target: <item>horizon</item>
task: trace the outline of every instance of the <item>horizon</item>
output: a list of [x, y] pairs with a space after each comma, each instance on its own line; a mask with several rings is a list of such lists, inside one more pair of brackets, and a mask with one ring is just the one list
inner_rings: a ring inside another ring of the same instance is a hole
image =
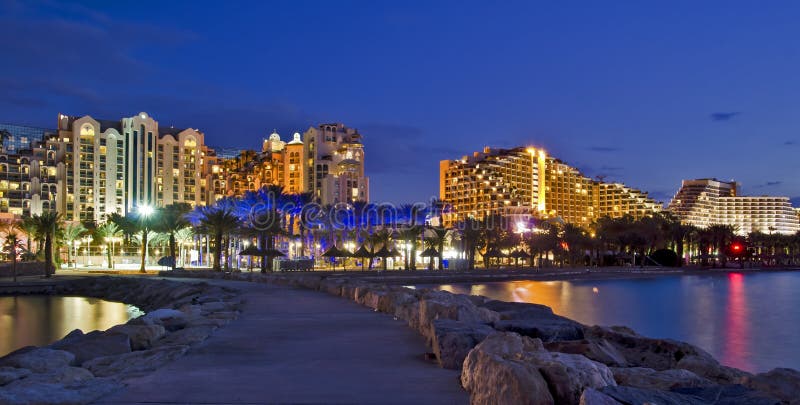
[[[539, 146], [591, 178], [598, 176], [647, 192], [653, 199], [667, 204], [685, 179], [703, 178], [734, 179], [742, 185], [742, 195], [788, 196], [796, 207], [800, 199], [796, 155], [798, 122], [793, 115], [793, 96], [800, 87], [794, 74], [800, 66], [792, 39], [800, 33], [795, 23], [800, 7], [788, 2], [785, 7], [728, 3], [725, 8], [687, 3], [660, 7], [630, 3], [614, 9], [597, 5], [571, 6], [512, 3], [491, 7], [475, 2], [389, 5], [354, 2], [335, 4], [256, 4], [247, 12], [230, 8], [148, 3], [132, 8], [122, 3], [26, 3], [7, 1], [0, 12], [3, 34], [16, 40], [2, 43], [3, 54], [15, 55], [3, 65], [1, 121], [49, 128], [59, 112], [115, 119], [147, 110], [163, 125], [197, 128], [206, 134], [208, 145], [234, 144], [249, 150], [274, 129], [285, 139], [321, 122], [341, 122], [362, 132], [373, 201], [425, 201], [438, 194], [438, 161], [471, 154], [485, 147]], [[332, 29], [319, 28], [316, 21], [331, 21]]]

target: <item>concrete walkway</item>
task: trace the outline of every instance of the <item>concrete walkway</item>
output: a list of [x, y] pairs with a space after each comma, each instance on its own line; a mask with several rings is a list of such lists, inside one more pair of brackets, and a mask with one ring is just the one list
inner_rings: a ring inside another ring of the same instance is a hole
[[99, 401], [103, 404], [158, 403], [229, 404], [295, 403], [351, 403], [462, 404], [469, 402], [468, 396], [458, 383], [459, 372], [439, 368], [435, 363], [422, 358], [428, 350], [422, 338], [400, 321], [347, 300], [319, 292], [253, 283], [223, 282], [243, 291], [247, 302], [240, 318], [214, 333], [210, 338], [181, 358], [149, 375], [129, 382], [129, 387]]

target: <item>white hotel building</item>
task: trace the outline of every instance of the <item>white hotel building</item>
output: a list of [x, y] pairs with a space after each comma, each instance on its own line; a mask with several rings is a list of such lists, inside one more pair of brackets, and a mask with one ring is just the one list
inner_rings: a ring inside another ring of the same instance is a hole
[[790, 234], [800, 232], [800, 220], [788, 197], [762, 196], [738, 196], [736, 182], [725, 182], [714, 179], [683, 180], [682, 186], [668, 206], [668, 210], [675, 214], [684, 223], [703, 228], [716, 224], [733, 225], [738, 235], [747, 235], [752, 232]]

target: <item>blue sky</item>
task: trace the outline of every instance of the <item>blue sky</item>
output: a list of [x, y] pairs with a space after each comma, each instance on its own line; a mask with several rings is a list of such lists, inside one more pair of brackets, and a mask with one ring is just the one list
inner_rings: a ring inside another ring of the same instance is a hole
[[163, 125], [198, 128], [206, 133], [207, 144], [256, 148], [274, 127], [285, 137], [316, 123], [338, 121], [359, 129], [365, 137], [372, 198], [379, 201], [426, 200], [438, 192], [438, 160], [466, 155], [485, 146], [536, 145], [592, 175], [602, 175], [648, 191], [659, 200], [669, 200], [684, 178], [715, 177], [740, 181], [746, 194], [799, 195], [800, 116], [797, 112], [800, 84], [800, 3], [784, 2], [524, 2], [384, 2], [380, 1], [202, 2], [95, 1], [79, 3], [0, 1], [0, 90], [0, 121], [54, 127], [57, 113], [115, 118], [147, 110]]

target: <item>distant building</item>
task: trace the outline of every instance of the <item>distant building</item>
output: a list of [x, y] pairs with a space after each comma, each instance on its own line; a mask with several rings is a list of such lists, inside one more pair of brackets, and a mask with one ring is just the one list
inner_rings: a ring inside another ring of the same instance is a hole
[[365, 173], [364, 147], [361, 134], [355, 129], [346, 127], [341, 123], [331, 123], [311, 127], [304, 133], [303, 140], [305, 144], [304, 153], [296, 163], [305, 166], [305, 175], [306, 189], [311, 192], [318, 201], [323, 204], [345, 203], [357, 201], [369, 201], [369, 180]]
[[796, 212], [792, 207], [788, 197], [758, 196], [737, 196], [738, 185], [734, 182], [726, 182], [715, 179], [696, 179], [694, 180], [684, 180], [681, 187], [668, 206], [668, 210], [673, 213], [684, 223], [689, 224], [702, 228], [717, 224], [734, 226], [738, 235], [746, 235], [752, 232], [792, 234], [800, 231], [800, 221]]
[[598, 219], [605, 216], [618, 217], [629, 215], [639, 218], [661, 211], [661, 205], [648, 197], [647, 193], [616, 183], [606, 183], [594, 180], [584, 175], [577, 169], [551, 156], [541, 149], [520, 147], [509, 149], [493, 149], [488, 147], [458, 160], [445, 160], [440, 162], [440, 198], [451, 206], [451, 212], [444, 217], [446, 223], [450, 224], [469, 218], [481, 219], [491, 215], [507, 216], [517, 214], [549, 218], [560, 218], [564, 221], [588, 228]]
[[31, 142], [24, 148], [13, 152], [5, 150], [0, 151], [0, 213], [9, 215], [2, 215], [3, 218], [7, 218], [36, 215], [55, 209], [57, 182], [56, 154], [39, 138]]
[[2, 150], [7, 153], [17, 153], [22, 150], [30, 149], [35, 146], [41, 143], [46, 136], [54, 134], [55, 130], [51, 129], [13, 124], [0, 124], [0, 131]]

